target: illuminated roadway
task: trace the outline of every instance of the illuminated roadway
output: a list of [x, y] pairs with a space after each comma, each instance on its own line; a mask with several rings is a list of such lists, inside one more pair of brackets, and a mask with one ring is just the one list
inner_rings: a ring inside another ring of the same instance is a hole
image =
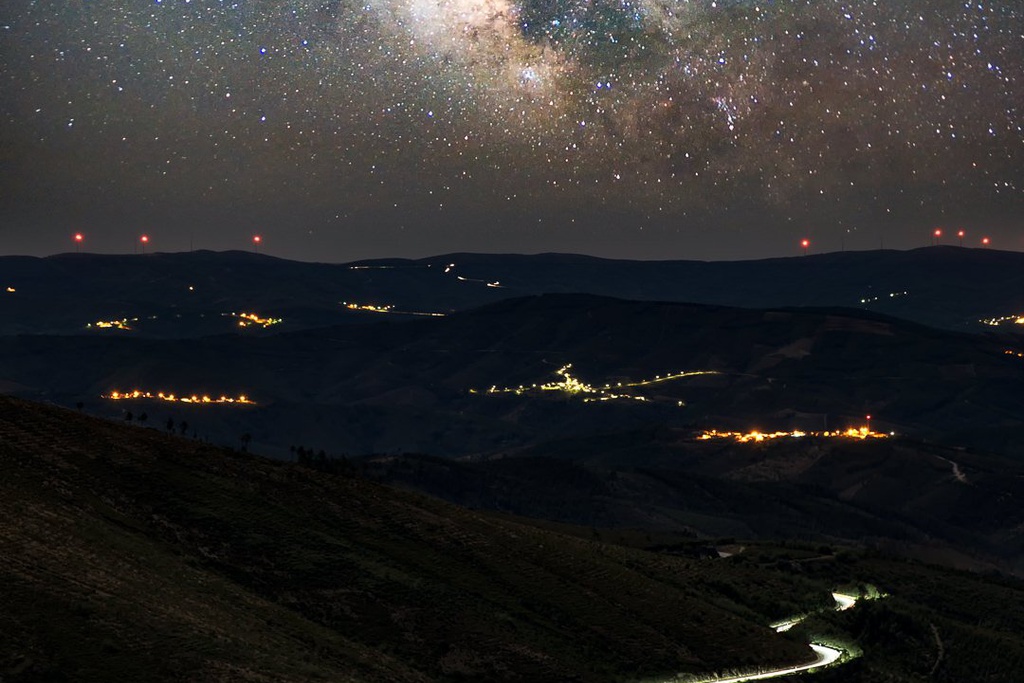
[[816, 658], [814, 662], [764, 672], [724, 678], [710, 678], [705, 680], [716, 683], [741, 683], [747, 681], [765, 680], [794, 674], [820, 667], [826, 667], [835, 663], [842, 656], [843, 651], [832, 647], [812, 642], [809, 647], [815, 652]]
[[[742, 683], [748, 681], [768, 680], [831, 666], [839, 662], [845, 650], [820, 643], [811, 642], [809, 646], [815, 654], [815, 659], [808, 663], [788, 666], [775, 669], [721, 677], [712, 673], [702, 678], [692, 676], [683, 678], [688, 683]], [[855, 606], [858, 597], [833, 591], [832, 596], [835, 601], [835, 611], [845, 611]], [[802, 615], [771, 625], [778, 632], [787, 631], [804, 620], [809, 615]], [[680, 680], [680, 677], [674, 677], [661, 683], [669, 683], [669, 681]]]

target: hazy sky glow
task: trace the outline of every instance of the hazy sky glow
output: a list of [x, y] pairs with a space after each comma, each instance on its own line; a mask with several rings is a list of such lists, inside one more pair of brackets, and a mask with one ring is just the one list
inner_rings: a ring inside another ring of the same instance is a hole
[[316, 1], [122, 0], [26, 0], [1, 19], [3, 190], [0, 253], [50, 253], [74, 249], [71, 234], [83, 231], [89, 251], [131, 251], [143, 230], [152, 236], [151, 250], [248, 248], [253, 232], [264, 234], [266, 252], [302, 259], [339, 260], [385, 255], [419, 256], [450, 251], [568, 251], [641, 258], [740, 258], [796, 253], [805, 234], [818, 250], [921, 246], [934, 225], [967, 231], [966, 246], [988, 233], [999, 248], [1024, 249], [1024, 10], [1018, 2], [811, 0], [329, 0]]

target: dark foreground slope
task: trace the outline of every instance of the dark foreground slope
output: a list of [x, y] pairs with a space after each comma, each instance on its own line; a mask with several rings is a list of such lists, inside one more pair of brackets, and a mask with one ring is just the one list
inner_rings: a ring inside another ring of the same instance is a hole
[[[398, 680], [618, 680], [654, 672], [712, 670], [739, 664], [801, 661], [808, 652], [797, 640], [782, 640], [762, 625], [773, 615], [755, 610], [723, 574], [719, 588], [697, 587], [706, 570], [701, 565], [572, 539], [365, 482], [204, 447], [149, 430], [113, 425], [60, 410], [0, 398], [0, 660], [4, 680]], [[775, 579], [776, 612], [822, 597], [821, 592]]]
[[[4, 681], [175, 680], [216, 681], [667, 681], [656, 673], [766, 667], [809, 660], [806, 642], [814, 637], [863, 651], [863, 656], [821, 677], [823, 681], [908, 683], [920, 681], [1018, 683], [1024, 660], [1024, 586], [826, 545], [736, 548], [729, 559], [688, 559], [584, 541], [511, 520], [473, 512], [361, 481], [201, 446], [145, 429], [112, 425], [53, 408], [0, 398], [0, 676]], [[828, 592], [836, 587], [855, 592], [872, 582], [891, 597], [833, 614]], [[804, 612], [818, 614], [788, 634], [774, 634], [764, 623]]]

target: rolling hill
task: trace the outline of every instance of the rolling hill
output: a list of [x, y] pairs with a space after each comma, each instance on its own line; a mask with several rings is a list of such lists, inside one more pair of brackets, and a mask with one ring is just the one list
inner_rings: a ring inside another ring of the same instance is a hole
[[[1024, 254], [983, 249], [936, 247], [903, 252], [891, 251], [830, 253], [803, 257], [739, 262], [664, 261], [660, 262], [615, 261], [567, 254], [515, 255], [453, 254], [417, 260], [394, 259], [337, 264], [301, 263], [245, 252], [126, 255], [65, 254], [46, 258], [0, 256], [0, 334], [115, 334], [169, 338], [191, 337], [237, 330], [238, 320], [229, 314], [249, 312], [282, 321], [271, 330], [300, 330], [382, 316], [406, 320], [412, 313], [452, 313], [505, 299], [548, 293], [583, 293], [634, 300], [671, 301], [760, 308], [806, 306], [858, 308], [948, 329], [966, 331], [988, 329], [980, 320], [1002, 322], [998, 329], [1021, 331], [1012, 321], [1024, 314]], [[97, 322], [128, 324], [130, 331], [98, 328]], [[267, 333], [259, 326], [250, 326], [246, 334]]]
[[[0, 663], [4, 681], [74, 680], [433, 681], [669, 681], [676, 673], [761, 669], [808, 661], [807, 640], [824, 640], [859, 656], [821, 679], [847, 681], [1016, 681], [1024, 658], [1024, 586], [1010, 579], [994, 580], [835, 546], [759, 545], [736, 549], [731, 557], [696, 559], [692, 553], [652, 553], [580, 538], [520, 520], [464, 509], [355, 478], [210, 447], [152, 429], [113, 424], [54, 407], [0, 397]], [[838, 614], [830, 610], [829, 590], [872, 593], [876, 583], [888, 597]], [[808, 618], [786, 634], [777, 634], [765, 624], [796, 613]]]
[[[816, 429], [857, 426], [871, 413], [878, 428], [914, 437], [1011, 454], [1024, 433], [1024, 360], [1014, 339], [949, 332], [860, 311], [829, 309], [752, 310], [670, 303], [637, 302], [564, 294], [513, 299], [439, 318], [353, 324], [258, 337], [243, 334], [175, 340], [117, 337], [28, 335], [0, 337], [0, 383], [9, 393], [56, 402], [113, 417], [145, 414], [157, 424], [187, 422], [189, 434], [232, 445], [248, 433], [254, 448], [286, 458], [289, 446], [305, 446], [337, 453], [418, 452], [449, 456], [499, 453], [557, 438], [658, 425], [707, 429]], [[100, 396], [136, 390], [212, 397], [248, 395], [256, 404], [222, 405], [173, 402], [145, 398], [111, 401]]]

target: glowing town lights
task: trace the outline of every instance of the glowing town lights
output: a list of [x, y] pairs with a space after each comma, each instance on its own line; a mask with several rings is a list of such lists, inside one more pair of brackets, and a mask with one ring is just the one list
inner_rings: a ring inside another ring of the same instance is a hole
[[757, 443], [779, 439], [811, 437], [840, 438], [864, 440], [872, 438], [887, 438], [894, 435], [872, 431], [868, 425], [857, 428], [849, 428], [845, 430], [810, 432], [796, 430], [787, 432], [781, 431], [766, 433], [757, 430], [745, 433], [728, 431], [721, 432], [717, 430], [704, 431], [697, 438], [702, 441], [715, 440], [733, 440], [740, 443]]
[[16, 290], [14, 287], [10, 286], [7, 287], [6, 288], [6, 292], [10, 293], [14, 293], [17, 291]]
[[157, 400], [161, 401], [194, 404], [223, 404], [256, 405], [253, 401], [243, 394], [235, 397], [224, 395], [214, 397], [196, 394], [179, 396], [172, 393], [156, 392], [156, 393], [138, 390], [123, 392], [116, 390], [102, 396], [102, 398], [113, 400]]
[[361, 304], [346, 302], [341, 302], [341, 304], [350, 310], [386, 314], [407, 315], [433, 317], [445, 317], [446, 313], [396, 310], [393, 305], [385, 305]]
[[[562, 380], [543, 384], [520, 385], [516, 387], [501, 388], [493, 386], [483, 392], [471, 388], [468, 393], [475, 394], [484, 393], [492, 395], [499, 394], [513, 394], [519, 396], [529, 393], [559, 392], [568, 396], [583, 395], [582, 402], [598, 402], [616, 400], [629, 400], [641, 402], [650, 402], [649, 398], [641, 395], [613, 392], [624, 387], [640, 387], [697, 376], [721, 374], [716, 371], [682, 371], [635, 382], [617, 382], [614, 386], [610, 383], [598, 386], [588, 384], [570, 374], [572, 363], [558, 369], [555, 373]], [[679, 407], [685, 406], [685, 401], [676, 401]]]
[[87, 324], [85, 328], [114, 329], [126, 331], [130, 331], [133, 329], [130, 324], [130, 322], [136, 322], [140, 319], [136, 318], [123, 318], [119, 320], [99, 321]]
[[342, 303], [347, 309], [357, 311], [364, 311], [378, 313], [391, 313], [394, 307], [390, 305], [381, 306], [370, 304], [361, 304], [342, 302]]
[[238, 327], [245, 328], [255, 326], [259, 326], [265, 329], [284, 321], [280, 318], [264, 318], [254, 313], [239, 313], [231, 312], [230, 316], [238, 318]]
[[979, 320], [980, 323], [993, 327], [1002, 325], [1006, 323], [1020, 324], [1024, 325], [1024, 314], [1013, 314], [1009, 315], [993, 318]]
[[1006, 350], [1004, 353], [1007, 355], [1013, 356], [1024, 359], [1024, 352], [1019, 352], [1011, 350]]

